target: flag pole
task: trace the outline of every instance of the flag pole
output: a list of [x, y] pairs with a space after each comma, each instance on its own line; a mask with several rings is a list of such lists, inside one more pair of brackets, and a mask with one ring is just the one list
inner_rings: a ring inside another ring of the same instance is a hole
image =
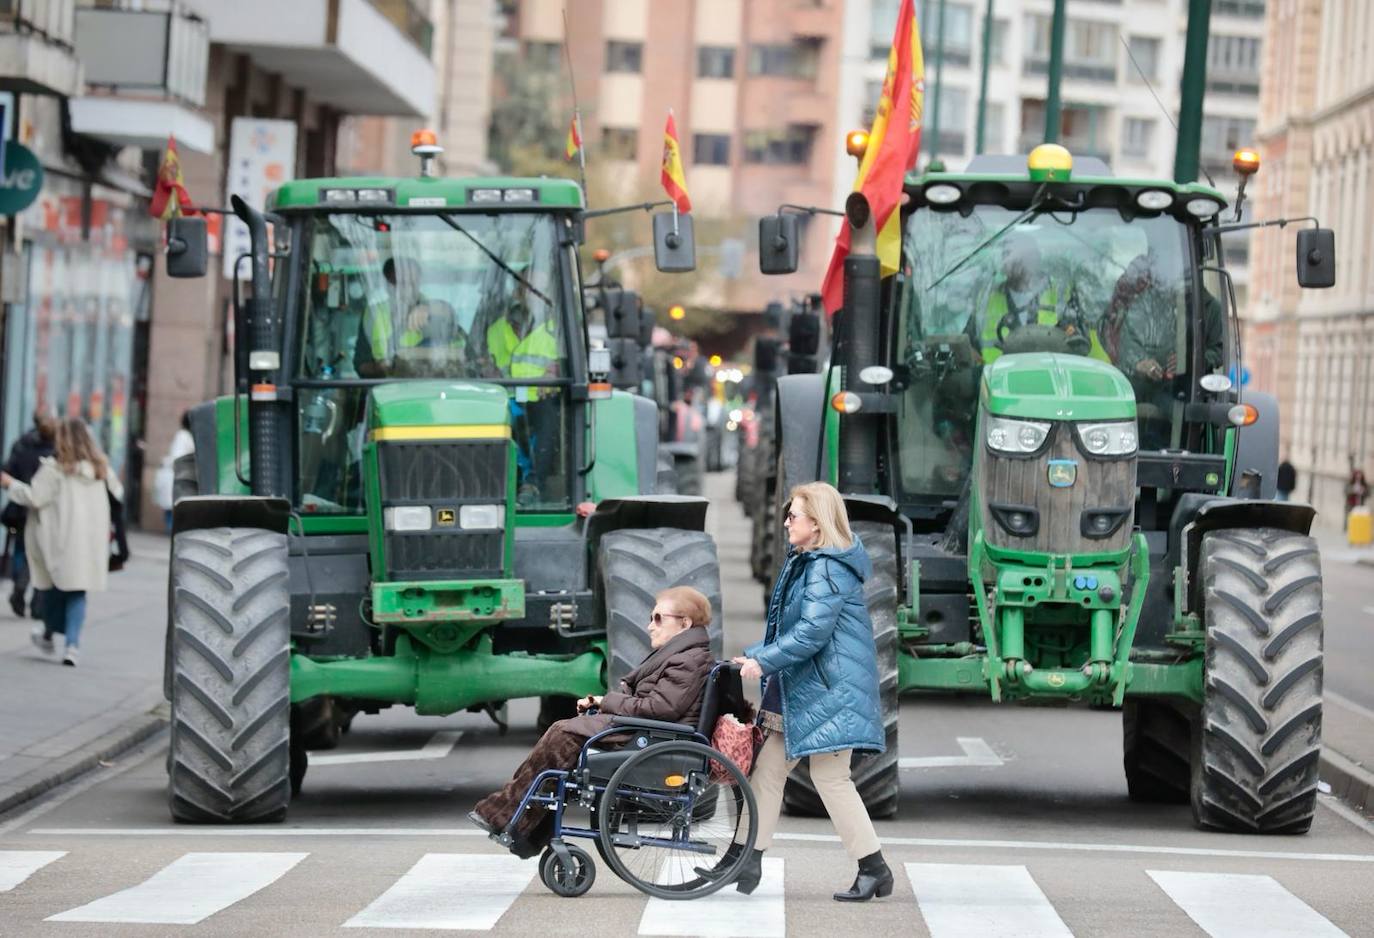
[[574, 122], [579, 140], [578, 156], [579, 160], [580, 183], [584, 194], [584, 202], [590, 208], [590, 198], [587, 186], [586, 175], [586, 162], [585, 158], [586, 142], [582, 126], [576, 90], [574, 73], [570, 50], [570, 39], [566, 6], [563, 6], [562, 13], [564, 29], [563, 45], [569, 78], [569, 83], [574, 109]]

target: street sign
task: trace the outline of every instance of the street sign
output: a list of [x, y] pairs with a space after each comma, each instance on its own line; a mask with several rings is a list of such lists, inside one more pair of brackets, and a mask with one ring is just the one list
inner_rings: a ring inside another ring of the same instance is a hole
[[0, 215], [13, 215], [27, 208], [38, 196], [42, 187], [44, 175], [43, 169], [34, 153], [23, 145], [11, 140], [6, 143], [4, 149], [4, 171], [0, 178]]
[[[226, 205], [232, 195], [238, 195], [255, 208], [263, 210], [270, 192], [294, 176], [297, 128], [293, 121], [239, 117], [232, 120], [230, 135], [229, 160], [226, 173]], [[237, 258], [250, 249], [251, 243], [247, 226], [236, 217], [227, 217], [223, 240], [223, 273], [225, 278], [233, 280]], [[246, 264], [238, 269], [239, 279], [248, 279], [252, 267]]]

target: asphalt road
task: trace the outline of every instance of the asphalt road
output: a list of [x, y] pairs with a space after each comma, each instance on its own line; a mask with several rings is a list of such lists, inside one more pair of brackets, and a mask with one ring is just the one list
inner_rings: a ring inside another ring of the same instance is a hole
[[[314, 761], [286, 825], [229, 829], [173, 827], [165, 807], [164, 741], [157, 742], [0, 824], [0, 935], [322, 935], [343, 927], [411, 930], [464, 929], [503, 935], [846, 935], [1187, 936], [1374, 935], [1374, 826], [1325, 798], [1311, 833], [1274, 839], [1197, 832], [1186, 808], [1137, 806], [1128, 802], [1121, 772], [1120, 715], [1108, 712], [994, 706], [929, 698], [903, 701], [900, 746], [906, 764], [899, 817], [878, 826], [898, 881], [893, 897], [858, 907], [834, 903], [829, 893], [847, 885], [854, 872], [826, 820], [786, 818], [759, 891], [749, 898], [729, 891], [685, 905], [646, 899], [603, 868], [590, 894], [575, 901], [553, 897], [538, 881], [535, 861], [516, 862], [467, 825], [464, 816], [476, 800], [503, 781], [535, 740], [533, 704], [511, 705], [512, 731], [503, 738], [485, 717], [418, 718], [397, 710], [358, 719], [340, 749]], [[761, 622], [761, 588], [748, 579], [747, 550], [726, 477], [716, 477], [712, 518], [725, 580], [727, 652], [754, 640]], [[1329, 679], [1355, 700], [1370, 660], [1368, 620], [1329, 631]], [[1360, 602], [1358, 573], [1331, 602]]]

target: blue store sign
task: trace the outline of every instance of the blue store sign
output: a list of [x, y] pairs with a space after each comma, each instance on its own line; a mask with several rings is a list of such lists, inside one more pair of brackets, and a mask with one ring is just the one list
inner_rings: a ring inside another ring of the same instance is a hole
[[15, 141], [8, 141], [5, 145], [3, 165], [3, 173], [0, 177], [0, 215], [13, 215], [22, 211], [34, 202], [42, 188], [44, 174], [43, 169], [34, 153], [25, 146]]

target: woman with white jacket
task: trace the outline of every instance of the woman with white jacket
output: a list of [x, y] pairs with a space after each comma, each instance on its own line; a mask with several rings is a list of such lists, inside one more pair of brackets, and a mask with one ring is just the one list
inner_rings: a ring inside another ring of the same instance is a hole
[[108, 572], [110, 528], [109, 494], [122, 500], [122, 486], [81, 419], [65, 418], [58, 423], [54, 456], [43, 459], [31, 482], [24, 484], [0, 472], [0, 485], [8, 489], [11, 500], [30, 509], [24, 541], [35, 588], [45, 590], [43, 624], [34, 627], [33, 641], [45, 654], [54, 652], [53, 635], [61, 632], [65, 638], [62, 664], [75, 667], [88, 592], [105, 590]]

